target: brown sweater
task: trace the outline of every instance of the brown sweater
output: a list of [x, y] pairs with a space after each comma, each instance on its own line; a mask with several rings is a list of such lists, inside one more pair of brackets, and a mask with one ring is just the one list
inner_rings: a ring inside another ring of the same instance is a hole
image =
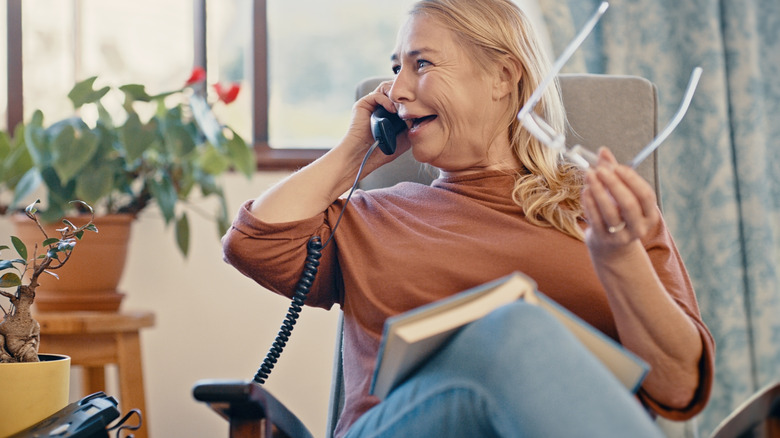
[[[522, 210], [510, 198], [515, 178], [500, 171], [487, 171], [466, 176], [438, 179], [429, 186], [413, 183], [403, 183], [388, 189], [355, 192], [331, 243], [324, 249], [318, 274], [306, 305], [329, 308], [338, 303], [344, 312], [344, 350], [345, 407], [337, 429], [339, 436], [363, 413], [378, 402], [368, 391], [384, 321], [388, 317], [495, 279], [517, 270], [536, 280], [540, 290], [609, 336], [619, 341], [605, 293], [595, 274], [585, 244], [554, 229], [536, 226], [525, 220]], [[279, 224], [263, 223], [248, 212], [250, 201], [241, 208], [232, 228], [223, 239], [225, 260], [246, 275], [272, 291], [290, 296], [302, 270], [308, 239], [315, 234], [326, 240], [344, 204], [340, 198], [321, 214], [305, 220]], [[653, 234], [643, 243], [659, 277], [675, 300], [700, 330], [704, 348], [700, 369], [700, 387], [696, 398], [685, 411], [670, 410], [657, 403], [641, 390], [639, 396], [652, 411], [668, 418], [680, 420], [692, 417], [704, 407], [709, 396], [713, 376], [714, 342], [700, 315], [695, 295], [684, 266], [665, 224], [661, 222]]]

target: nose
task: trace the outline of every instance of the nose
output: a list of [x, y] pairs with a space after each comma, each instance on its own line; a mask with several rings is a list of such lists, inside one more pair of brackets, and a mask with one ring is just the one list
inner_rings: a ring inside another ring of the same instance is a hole
[[395, 103], [404, 103], [415, 100], [416, 95], [415, 90], [416, 84], [408, 69], [402, 68], [401, 69], [396, 76], [388, 93], [388, 97]]

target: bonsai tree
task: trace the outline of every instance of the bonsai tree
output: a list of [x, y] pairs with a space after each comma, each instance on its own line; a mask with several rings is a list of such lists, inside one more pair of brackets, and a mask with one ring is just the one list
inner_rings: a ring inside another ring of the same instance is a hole
[[249, 178], [254, 172], [256, 164], [253, 149], [232, 129], [219, 123], [211, 110], [212, 104], [229, 104], [238, 97], [239, 85], [213, 87], [212, 103], [208, 103], [205, 86], [206, 72], [197, 67], [182, 88], [152, 95], [140, 84], [95, 88], [97, 77], [91, 77], [75, 84], [68, 96], [79, 115], [47, 125], [40, 110], [36, 111], [29, 122], [18, 125], [12, 134], [0, 133], [0, 195], [3, 188], [14, 195], [5, 197], [7, 206], [0, 200], [0, 214], [6, 209], [13, 211], [41, 186], [46, 190], [45, 206], [41, 207], [40, 218], [45, 223], [52, 223], [62, 217], [86, 212], [84, 206], [68, 203], [72, 199], [80, 199], [93, 206], [97, 214], [138, 214], [152, 204], [157, 206], [167, 224], [174, 223], [177, 246], [186, 257], [190, 241], [188, 211], [203, 212], [192, 200], [196, 198], [213, 199], [217, 204], [215, 218], [218, 236], [222, 236], [229, 225], [225, 195], [217, 177], [231, 170], [237, 170]]
[[[93, 216], [85, 225], [77, 226], [67, 220], [63, 220], [64, 227], [59, 229], [60, 236], [48, 236], [42, 226], [37, 215], [37, 201], [24, 209], [27, 217], [38, 225], [43, 237], [40, 247], [36, 243], [30, 255], [25, 244], [15, 236], [11, 237], [12, 244], [18, 257], [6, 259], [2, 252], [11, 249], [6, 245], [0, 246], [0, 294], [11, 302], [9, 307], [1, 306], [4, 318], [0, 322], [0, 363], [25, 362], [37, 362], [40, 339], [40, 325], [32, 316], [31, 312], [39, 277], [44, 274], [58, 276], [53, 271], [64, 266], [70, 259], [77, 241], [81, 239], [86, 231], [99, 232], [92, 222], [94, 215], [91, 207], [83, 201], [74, 201]], [[27, 280], [27, 284], [23, 284], [23, 280]], [[9, 288], [16, 291], [8, 292]]]

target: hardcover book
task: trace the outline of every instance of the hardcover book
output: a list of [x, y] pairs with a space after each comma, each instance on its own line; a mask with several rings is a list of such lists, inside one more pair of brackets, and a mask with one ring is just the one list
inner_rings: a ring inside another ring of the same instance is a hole
[[537, 290], [535, 282], [524, 274], [516, 272], [507, 276], [459, 293], [455, 295], [387, 319], [384, 329], [370, 391], [374, 395], [382, 399], [430, 356], [437, 351], [461, 328], [467, 324], [483, 317], [498, 307], [519, 299], [543, 308], [552, 314], [570, 331], [632, 392], [637, 392], [650, 367], [641, 359], [618, 343]]

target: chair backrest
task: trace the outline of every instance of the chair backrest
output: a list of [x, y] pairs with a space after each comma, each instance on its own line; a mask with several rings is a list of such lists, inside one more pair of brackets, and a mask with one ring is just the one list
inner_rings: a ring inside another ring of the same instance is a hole
[[[657, 90], [654, 84], [644, 78], [633, 76], [582, 74], [566, 74], [559, 76], [563, 100], [569, 124], [566, 143], [570, 146], [580, 144], [593, 151], [602, 146], [608, 147], [620, 162], [628, 162], [646, 145], [654, 138], [657, 132]], [[412, 181], [428, 183], [435, 177], [407, 152], [392, 162], [376, 170], [362, 180], [359, 187], [365, 190], [391, 186], [402, 181]], [[340, 319], [338, 326], [337, 346], [335, 350], [327, 433], [331, 436], [343, 404], [343, 386], [341, 344], [342, 323]], [[658, 168], [657, 150], [636, 169], [655, 189], [660, 207], [661, 200], [657, 166]], [[357, 87], [356, 98], [360, 98], [375, 89], [381, 81], [389, 79], [376, 77], [364, 80]]]
[[[572, 146], [579, 143], [593, 151], [602, 145], [612, 150], [619, 162], [628, 162], [647, 144], [653, 139], [657, 131], [657, 91], [654, 84], [642, 77], [587, 74], [565, 74], [559, 76], [563, 100], [569, 123], [567, 135], [567, 145]], [[414, 160], [411, 153], [407, 153], [386, 165], [364, 178], [359, 185], [364, 189], [392, 186], [399, 181], [413, 181], [428, 183], [435, 177]], [[636, 170], [655, 188], [660, 200], [660, 190], [657, 172], [657, 152], [653, 152]], [[378, 83], [389, 78], [368, 78], [358, 85], [356, 97], [360, 98], [377, 87]]]

